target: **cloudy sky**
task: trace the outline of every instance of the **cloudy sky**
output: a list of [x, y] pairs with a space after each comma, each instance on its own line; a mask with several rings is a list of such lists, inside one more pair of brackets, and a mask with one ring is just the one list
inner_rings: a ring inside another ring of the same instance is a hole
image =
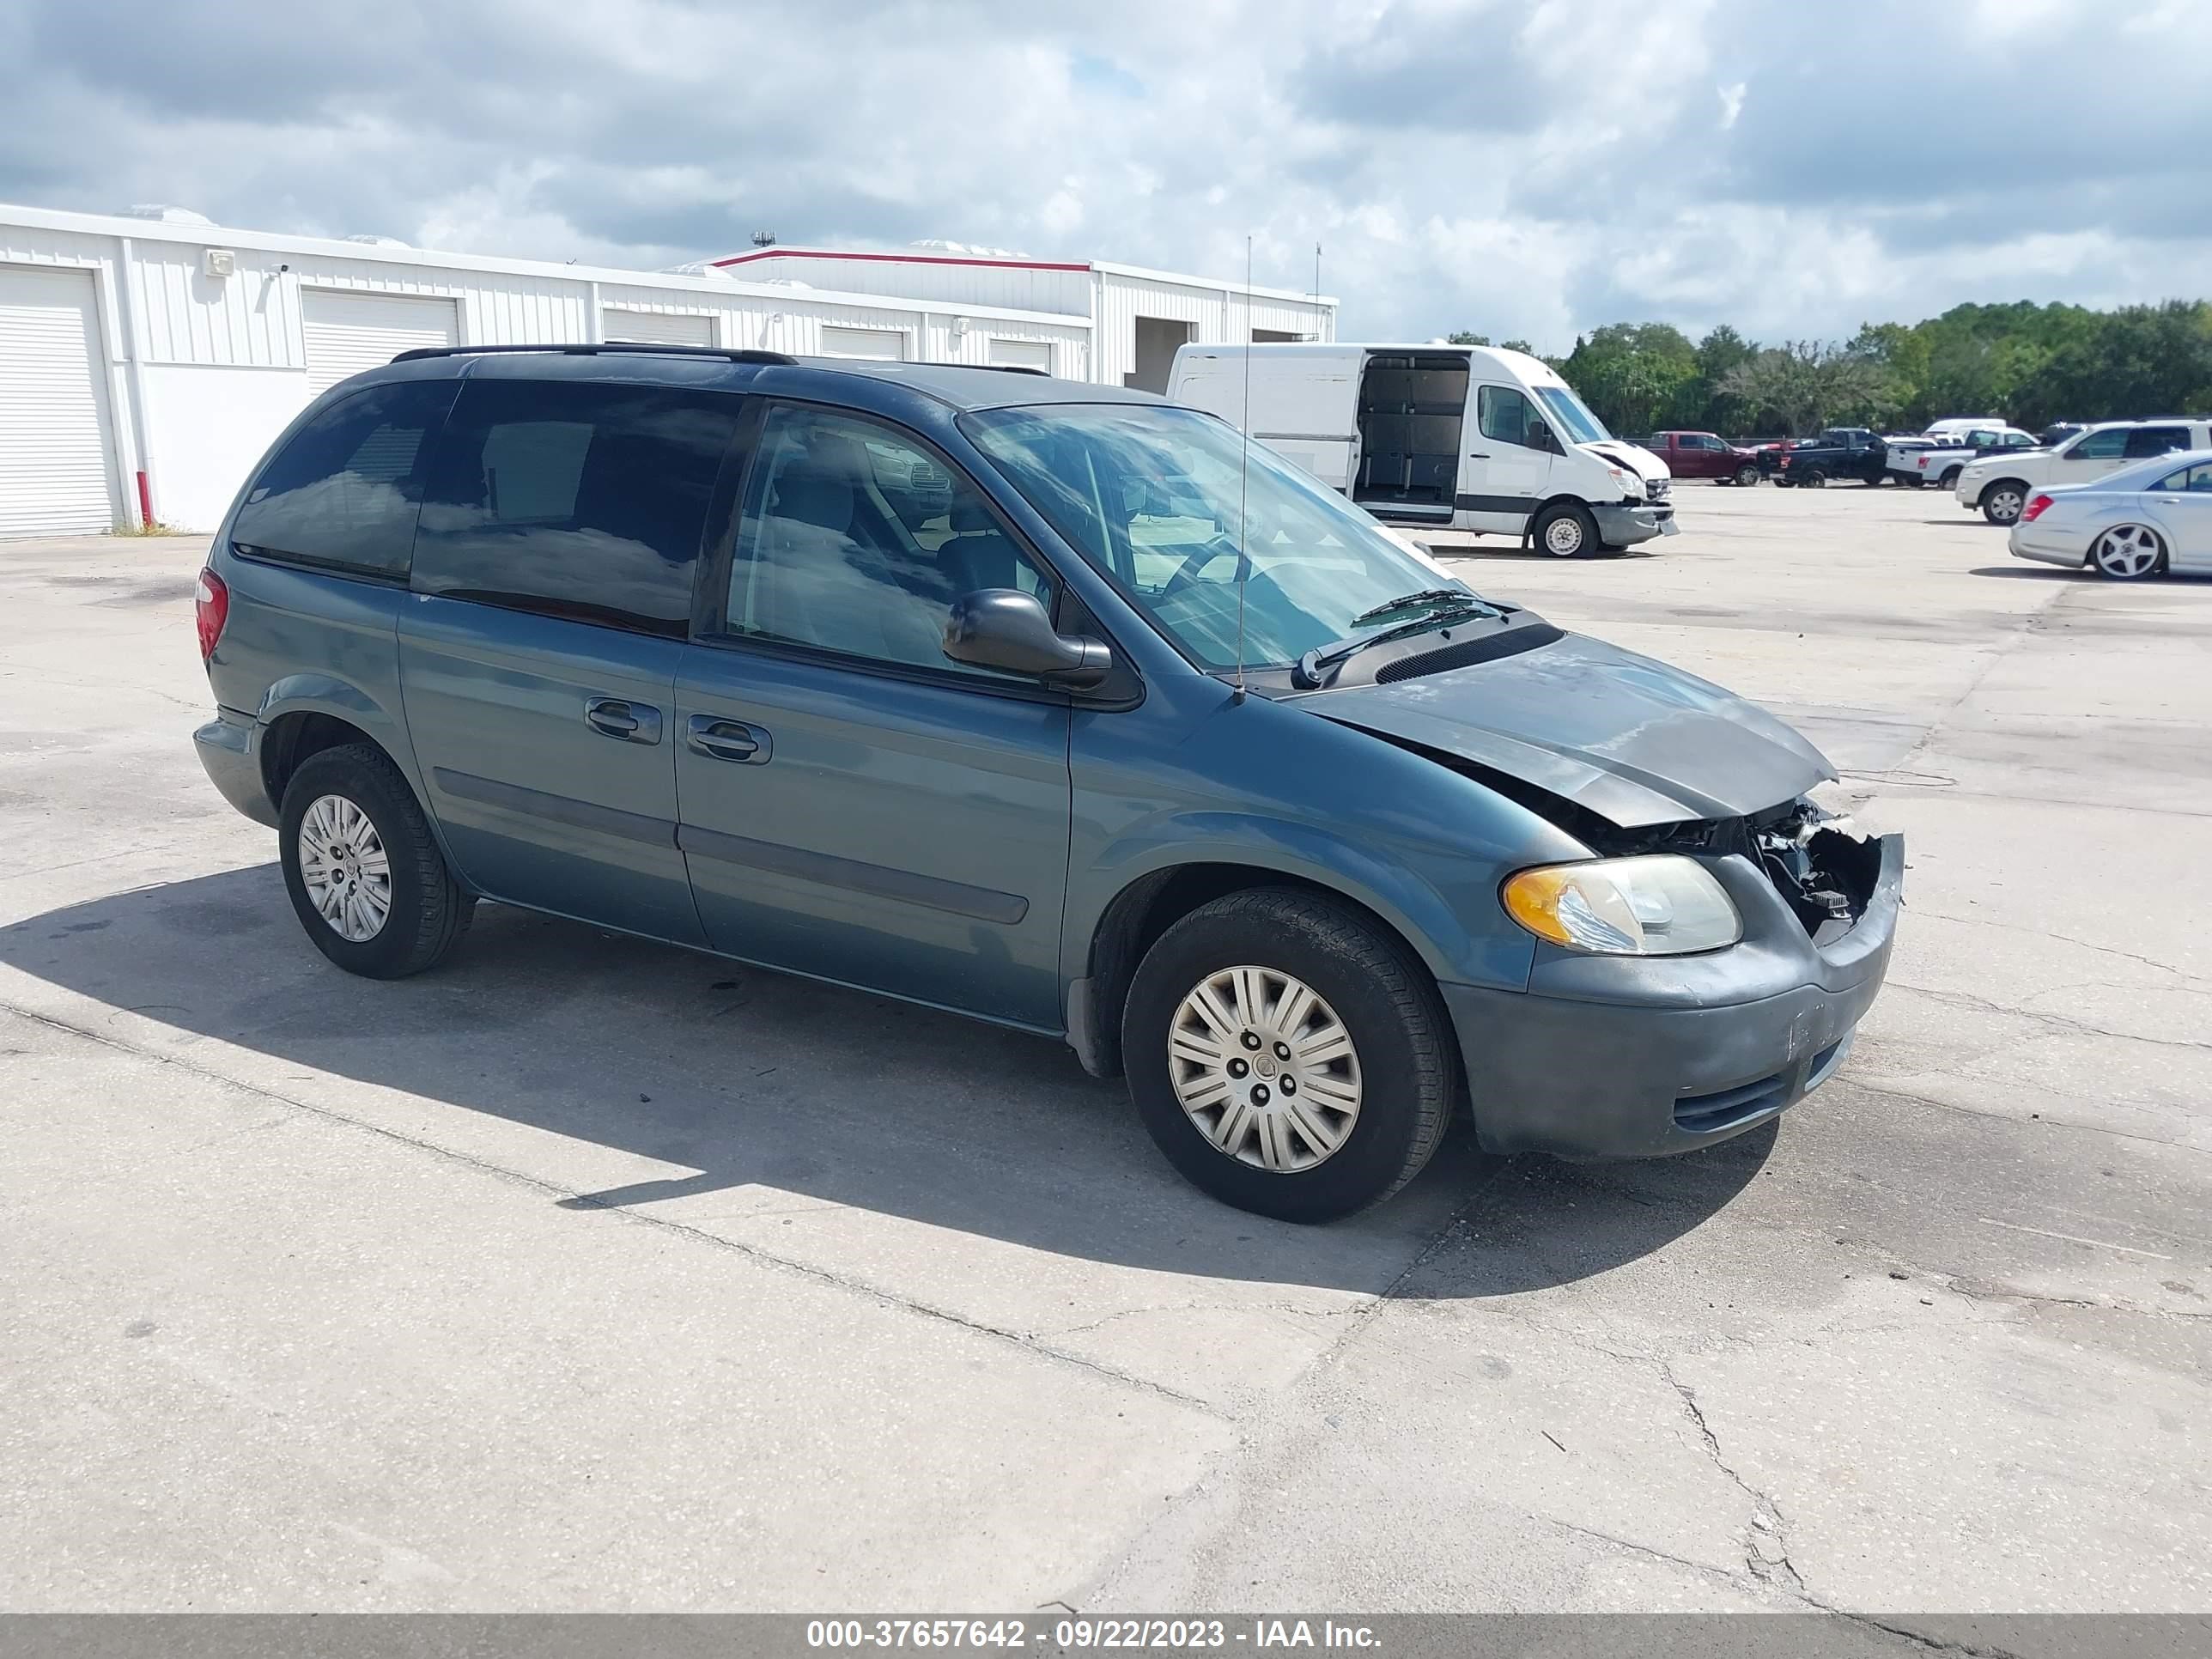
[[2099, 304], [2212, 293], [2212, 35], [2200, 0], [2111, 7], [2069, 0], [1946, 0], [1942, 5], [1731, 3], [1727, 0], [9, 0], [0, 16], [0, 200], [95, 211], [151, 201], [191, 206], [228, 225], [316, 234], [380, 233], [437, 248], [648, 267], [743, 249], [761, 228], [791, 243], [889, 246], [926, 236], [1233, 276], [1252, 234], [1259, 282], [1310, 288], [1316, 241], [1346, 337], [1426, 337], [1463, 326], [1565, 350], [1578, 331], [1610, 320], [1668, 319], [1694, 332], [1728, 319], [1759, 337], [1848, 335], [1863, 320], [1914, 320], [1964, 300], [2066, 299]]

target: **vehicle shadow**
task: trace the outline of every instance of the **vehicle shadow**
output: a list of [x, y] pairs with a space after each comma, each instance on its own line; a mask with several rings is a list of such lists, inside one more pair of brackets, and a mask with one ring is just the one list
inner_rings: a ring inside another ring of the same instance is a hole
[[[1337, 1226], [1299, 1229], [1222, 1207], [1176, 1177], [1137, 1123], [1121, 1085], [1088, 1079], [1062, 1043], [499, 905], [480, 906], [472, 932], [441, 969], [403, 982], [364, 981], [330, 966], [301, 934], [273, 863], [99, 897], [0, 927], [0, 964], [177, 1030], [173, 1051], [212, 1038], [283, 1062], [205, 1061], [224, 1073], [383, 1127], [394, 1122], [391, 1091], [653, 1160], [673, 1171], [552, 1200], [572, 1211], [638, 1208], [711, 1231], [742, 1231], [749, 1216], [817, 1200], [1069, 1256], [1173, 1273], [1381, 1291], [1473, 1200], [1512, 1244], [1451, 1295], [1500, 1295], [1584, 1277], [1661, 1250], [1721, 1208], [1756, 1175], [1776, 1143], [1771, 1128], [1691, 1158], [1591, 1168], [1481, 1155], [1464, 1122], [1423, 1176], [1392, 1202]], [[406, 1133], [495, 1162], [590, 1164], [575, 1148], [501, 1135], [410, 1110]]]
[[2081, 580], [2090, 574], [2083, 568], [2025, 562], [2010, 566], [1976, 568], [1966, 573], [1978, 577], [2070, 581]]

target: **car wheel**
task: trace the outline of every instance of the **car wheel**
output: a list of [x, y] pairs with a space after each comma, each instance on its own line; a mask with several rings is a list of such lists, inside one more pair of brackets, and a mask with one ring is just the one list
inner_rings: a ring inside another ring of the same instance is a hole
[[284, 880], [295, 912], [312, 940], [331, 962], [350, 972], [373, 978], [399, 978], [425, 970], [444, 957], [467, 928], [475, 902], [457, 883], [410, 789], [389, 757], [370, 744], [321, 750], [299, 766], [285, 789], [281, 811], [280, 853]]
[[2162, 570], [2166, 563], [2166, 549], [2157, 534], [2142, 525], [2123, 524], [2106, 530], [2092, 544], [2087, 560], [2101, 576], [2112, 580], [2133, 580], [2146, 578]]
[[1759, 477], [1759, 470], [1755, 465], [1747, 463], [1738, 467], [1733, 476], [1736, 486], [1747, 488], [1756, 486]]
[[1948, 490], [1955, 489], [1963, 468], [1955, 466], [1944, 471], [1939, 481], [1941, 487]]
[[1807, 470], [1798, 476], [1796, 481], [1798, 487], [1808, 489], [1824, 488], [1826, 481], [1826, 474], [1817, 468]]
[[2025, 504], [2026, 487], [2014, 481], [2006, 480], [1990, 484], [1983, 493], [1980, 504], [1984, 518], [1994, 526], [2009, 526], [2018, 520]]
[[1910, 488], [1916, 489], [1923, 488], [1927, 481], [1923, 477], [1916, 475], [1908, 475], [1899, 474], [1899, 483]]
[[1557, 557], [1590, 556], [1599, 550], [1598, 531], [1594, 518], [1583, 507], [1565, 503], [1554, 503], [1539, 514], [1532, 527], [1532, 539], [1541, 550]]
[[1123, 1015], [1123, 1050], [1133, 1103], [1163, 1153], [1192, 1184], [1232, 1206], [1288, 1221], [1319, 1224], [1378, 1204], [1409, 1182], [1431, 1158], [1445, 1133], [1455, 1084], [1449, 1018], [1422, 964], [1374, 921], [1339, 901], [1281, 888], [1234, 892], [1194, 910], [1166, 930], [1138, 966]]

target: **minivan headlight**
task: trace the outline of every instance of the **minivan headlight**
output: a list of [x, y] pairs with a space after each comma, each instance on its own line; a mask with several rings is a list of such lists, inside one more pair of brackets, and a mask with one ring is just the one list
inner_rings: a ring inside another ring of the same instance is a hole
[[1690, 858], [1674, 854], [1652, 854], [1537, 867], [1519, 872], [1504, 882], [1501, 895], [1509, 915], [1534, 936], [1567, 949], [1596, 954], [1668, 956], [1709, 951], [1735, 943], [1742, 934], [1740, 917], [1726, 892], [1711, 872]]

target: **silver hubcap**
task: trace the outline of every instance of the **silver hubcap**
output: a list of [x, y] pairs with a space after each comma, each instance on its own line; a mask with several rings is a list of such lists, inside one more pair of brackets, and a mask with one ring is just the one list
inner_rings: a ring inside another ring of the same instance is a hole
[[2113, 527], [2097, 538], [2093, 555], [2100, 568], [2113, 576], [2135, 579], [2148, 573], [2156, 564], [2160, 546], [2154, 534], [2144, 527], [2130, 525]]
[[314, 799], [302, 817], [298, 836], [298, 854], [303, 885], [318, 912], [332, 929], [349, 942], [366, 942], [379, 934], [390, 912], [392, 888], [388, 859], [372, 821], [358, 805], [343, 796], [327, 795]]
[[1194, 1123], [1216, 1149], [1246, 1164], [1280, 1174], [1304, 1171], [1322, 1164], [1343, 1146], [1356, 1123], [1363, 1094], [1358, 1055], [1349, 1031], [1328, 1005], [1302, 981], [1273, 969], [1238, 965], [1204, 979], [1180, 1004], [1170, 1036], [1170, 1069], [1177, 1098]]
[[1583, 544], [1583, 534], [1579, 522], [1571, 517], [1555, 519], [1547, 527], [1545, 535], [1545, 545], [1553, 555], [1562, 556], [1571, 556], [1579, 552]]
[[2016, 519], [2022, 507], [2021, 497], [2015, 492], [2006, 490], [1998, 492], [1991, 497], [1991, 509], [1999, 520], [2008, 521]]

